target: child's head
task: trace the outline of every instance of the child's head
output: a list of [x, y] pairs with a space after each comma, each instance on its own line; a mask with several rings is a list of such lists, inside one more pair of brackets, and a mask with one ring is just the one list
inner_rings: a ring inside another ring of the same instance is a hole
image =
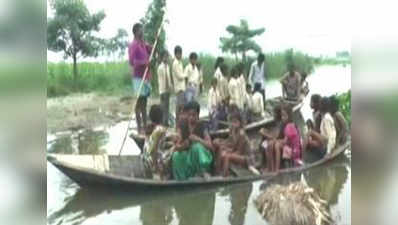
[[254, 92], [260, 92], [261, 90], [261, 84], [259, 83], [255, 83], [254, 88]]
[[224, 62], [224, 58], [222, 57], [217, 57], [215, 65], [215, 69], [219, 68]]
[[320, 106], [320, 111], [321, 113], [325, 113], [330, 112], [330, 101], [329, 97], [324, 97], [321, 99]]
[[163, 112], [161, 106], [158, 104], [156, 104], [151, 106], [149, 114], [150, 120], [155, 124], [160, 124], [162, 122]]
[[252, 93], [252, 89], [250, 84], [247, 84], [246, 87], [246, 92], [250, 94]]
[[188, 113], [188, 119], [191, 124], [192, 124], [196, 123], [199, 119], [200, 110], [200, 106], [198, 102], [195, 101], [191, 101], [185, 105], [186, 112]]
[[282, 106], [281, 113], [281, 118], [283, 123], [285, 124], [289, 123], [293, 121], [293, 115], [292, 108], [287, 106], [283, 107]]
[[331, 95], [333, 96], [330, 96], [330, 111], [333, 115], [334, 114], [338, 111], [339, 111], [339, 101], [335, 95]]
[[174, 53], [176, 58], [179, 60], [182, 58], [182, 50], [181, 46], [177, 45], [174, 49]]
[[314, 110], [319, 110], [320, 107], [321, 97], [319, 94], [314, 94], [311, 96], [310, 107]]
[[233, 112], [231, 115], [230, 120], [232, 124], [235, 128], [242, 128], [243, 126], [242, 118], [239, 112]]
[[237, 78], [239, 75], [237, 66], [234, 66], [231, 70], [231, 77], [233, 78]]
[[189, 56], [190, 63], [193, 65], [196, 65], [198, 56], [197, 55], [195, 52], [192, 52]]
[[168, 50], [165, 50], [161, 52], [160, 57], [161, 61], [165, 63], [167, 63], [168, 59], [168, 55], [169, 55], [167, 51]]
[[212, 78], [211, 82], [211, 86], [215, 89], [217, 86], [217, 81], [218, 83], [217, 78]]

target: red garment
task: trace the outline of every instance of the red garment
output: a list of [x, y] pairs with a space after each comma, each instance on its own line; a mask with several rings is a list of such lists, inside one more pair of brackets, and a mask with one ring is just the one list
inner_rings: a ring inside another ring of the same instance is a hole
[[284, 134], [286, 142], [287, 145], [293, 150], [292, 155], [292, 159], [295, 161], [293, 162], [298, 162], [298, 160], [301, 160], [302, 154], [301, 144], [301, 140], [299, 132], [295, 124], [294, 123], [290, 123], [286, 125], [284, 129]]

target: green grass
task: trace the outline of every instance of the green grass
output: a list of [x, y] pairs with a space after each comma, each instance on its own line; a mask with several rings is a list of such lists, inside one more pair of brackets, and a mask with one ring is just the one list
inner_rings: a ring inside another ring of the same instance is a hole
[[348, 92], [337, 95], [337, 97], [339, 101], [340, 105], [340, 109], [342, 113], [346, 119], [350, 127], [351, 125], [351, 90], [348, 91]]
[[[60, 63], [53, 63], [49, 62], [47, 65], [47, 97], [64, 96], [73, 93], [83, 93], [96, 92], [104, 94], [127, 93], [131, 93], [131, 72], [127, 61], [123, 62], [91, 63], [84, 62], [78, 64], [78, 68], [79, 74], [77, 79], [74, 83], [73, 76], [73, 71], [72, 64], [62, 62]], [[287, 59], [290, 55], [299, 72], [304, 72], [311, 73], [314, 67], [316, 58], [312, 58], [305, 54], [300, 52], [293, 52], [289, 49], [288, 51], [277, 53], [266, 54], [266, 60], [268, 79], [279, 79], [286, 71], [287, 63]], [[217, 57], [207, 54], [199, 54], [199, 61], [202, 65], [205, 89], [209, 88], [211, 79], [214, 73], [214, 64]], [[156, 74], [156, 70], [152, 69], [153, 78], [151, 82], [153, 89], [153, 96], [157, 96], [158, 92]], [[238, 62], [233, 58], [225, 57], [225, 61], [230, 68]], [[257, 59], [249, 57], [245, 65], [246, 74], [248, 74], [251, 63]], [[184, 66], [188, 61], [185, 57]], [[322, 63], [322, 60], [317, 63]]]

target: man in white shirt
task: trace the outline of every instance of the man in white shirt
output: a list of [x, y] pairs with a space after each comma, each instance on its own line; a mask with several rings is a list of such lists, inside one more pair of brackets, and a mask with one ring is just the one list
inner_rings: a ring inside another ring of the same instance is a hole
[[213, 130], [217, 130], [218, 128], [218, 119], [219, 110], [221, 106], [221, 98], [220, 94], [218, 90], [217, 83], [217, 78], [213, 78], [211, 82], [211, 88], [209, 89], [208, 102], [209, 111], [210, 125], [210, 129]]
[[[266, 78], [266, 73], [265, 62], [265, 58], [264, 54], [260, 53], [258, 56], [257, 61], [253, 62], [250, 69], [248, 81], [251, 86], [254, 87], [256, 83], [259, 83], [261, 85], [261, 89], [260, 90], [263, 97], [263, 102], [265, 103], [265, 98]], [[265, 104], [264, 105], [265, 108]]]
[[195, 101], [198, 96], [200, 84], [200, 76], [199, 71], [196, 64], [197, 62], [197, 54], [194, 52], [190, 54], [189, 58], [190, 62], [185, 68], [184, 72], [188, 80], [188, 85], [186, 89], [186, 98], [187, 102]]
[[178, 120], [178, 117], [179, 113], [186, 102], [185, 96], [186, 86], [186, 80], [185, 82], [186, 76], [184, 72], [184, 69], [182, 61], [182, 49], [180, 46], [176, 46], [174, 50], [175, 58], [172, 65], [172, 75], [174, 79], [175, 90], [176, 94], [176, 120]]
[[164, 50], [161, 54], [161, 60], [162, 60], [158, 68], [157, 73], [158, 78], [159, 90], [161, 105], [163, 113], [163, 125], [168, 126], [169, 112], [170, 93], [171, 93], [173, 88], [172, 85], [170, 73], [170, 68], [168, 64], [168, 52]]

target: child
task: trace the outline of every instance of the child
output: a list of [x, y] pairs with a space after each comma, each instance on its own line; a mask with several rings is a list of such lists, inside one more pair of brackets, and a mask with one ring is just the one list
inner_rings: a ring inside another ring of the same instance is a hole
[[320, 133], [311, 129], [308, 133], [306, 142], [304, 145], [305, 149], [311, 150], [317, 154], [322, 158], [326, 155], [330, 154], [335, 146], [336, 140], [336, 130], [333, 119], [330, 113], [330, 98], [326, 97], [321, 98], [320, 111], [322, 118], [320, 125]]
[[241, 105], [243, 111], [245, 102], [246, 86], [246, 80], [244, 74], [244, 65], [243, 63], [239, 63], [238, 66], [238, 72], [239, 78], [238, 76], [239, 84], [239, 88], [240, 92], [239, 97], [240, 95], [240, 101], [242, 102], [238, 103]]
[[282, 87], [283, 97], [289, 100], [291, 100], [295, 101], [299, 99], [301, 90], [301, 76], [296, 70], [295, 72], [295, 68], [293, 64], [289, 63], [287, 67], [288, 67], [288, 72], [284, 74], [280, 81], [282, 85]]
[[225, 177], [229, 176], [229, 167], [231, 163], [239, 165], [247, 168], [255, 174], [260, 174], [254, 167], [255, 159], [254, 153], [251, 147], [249, 139], [244, 130], [242, 121], [241, 117], [239, 113], [234, 113], [231, 117], [231, 124], [232, 122], [231, 133], [232, 137], [233, 147], [228, 149], [227, 147], [222, 151], [220, 156], [221, 158], [221, 166], [222, 172]]
[[218, 82], [219, 90], [221, 97], [222, 100], [224, 105], [228, 105], [227, 102], [229, 97], [228, 84], [228, 66], [225, 64], [221, 64], [220, 68], [222, 76], [220, 78]]
[[[263, 140], [260, 147], [263, 151], [264, 152], [264, 156], [266, 159], [266, 163], [268, 172], [276, 171], [275, 170], [275, 165], [276, 151], [280, 149], [275, 149], [275, 148], [283, 139], [283, 126], [282, 122], [281, 113], [282, 107], [278, 104], [274, 109], [274, 118], [275, 128], [272, 133], [268, 131], [263, 128], [258, 132], [263, 136]], [[280, 154], [280, 152], [277, 153]]]
[[256, 83], [254, 89], [254, 93], [252, 99], [252, 111], [256, 119], [259, 119], [265, 116], [265, 112], [264, 107], [263, 97], [261, 93], [261, 85], [260, 83]]
[[[281, 149], [283, 159], [288, 161], [289, 162], [293, 162], [294, 166], [302, 165], [302, 160], [301, 162], [302, 157], [301, 140], [298, 128], [297, 127], [293, 121], [292, 115], [293, 115], [292, 109], [289, 107], [283, 107], [281, 113], [281, 117], [283, 125], [283, 132], [284, 136], [283, 145], [283, 149]], [[278, 166], [275, 168], [278, 170]], [[277, 165], [279, 165], [278, 162]]]
[[168, 52], [164, 50], [161, 54], [161, 60], [162, 60], [158, 68], [157, 74], [158, 76], [159, 91], [162, 109], [163, 109], [163, 116], [162, 123], [164, 126], [168, 126], [169, 113], [169, 109], [170, 95], [172, 91], [172, 86], [170, 73], [170, 69], [168, 63]]
[[213, 78], [211, 82], [211, 87], [209, 91], [208, 102], [209, 111], [210, 125], [210, 129], [213, 130], [217, 130], [218, 128], [218, 112], [221, 105], [220, 106], [221, 102], [220, 94], [217, 88], [217, 79], [215, 78]]
[[187, 102], [195, 101], [195, 100], [198, 96], [199, 92], [200, 80], [200, 76], [199, 71], [197, 65], [197, 54], [194, 52], [192, 52], [189, 57], [190, 62], [185, 68], [185, 75], [187, 76], [188, 80], [187, 88], [186, 93], [186, 98]]
[[240, 85], [238, 77], [238, 71], [237, 67], [234, 67], [231, 72], [231, 78], [229, 81], [228, 88], [230, 99], [230, 100], [229, 104], [233, 104], [237, 106], [239, 110], [242, 110], [243, 108], [240, 103], [241, 103], [241, 98], [240, 93], [241, 95], [240, 86]]
[[160, 164], [162, 164], [161, 160], [162, 160], [160, 152], [158, 150], [161, 140], [165, 136], [167, 128], [161, 125], [162, 122], [163, 114], [161, 106], [156, 104], [151, 106], [149, 116], [152, 123], [152, 129], [147, 130], [148, 137], [146, 139], [144, 146], [143, 157], [146, 164], [152, 171], [154, 174], [162, 176], [161, 172], [161, 168]]
[[336, 144], [341, 145], [339, 144], [343, 144], [346, 142], [348, 133], [348, 128], [347, 123], [343, 115], [339, 110], [339, 100], [335, 97], [337, 96], [331, 96], [330, 98], [331, 110], [331, 114], [334, 120], [335, 125], [336, 129]]
[[320, 132], [320, 127], [321, 117], [320, 108], [321, 96], [318, 94], [313, 94], [311, 97], [310, 106], [313, 111], [313, 129], [318, 132]]

